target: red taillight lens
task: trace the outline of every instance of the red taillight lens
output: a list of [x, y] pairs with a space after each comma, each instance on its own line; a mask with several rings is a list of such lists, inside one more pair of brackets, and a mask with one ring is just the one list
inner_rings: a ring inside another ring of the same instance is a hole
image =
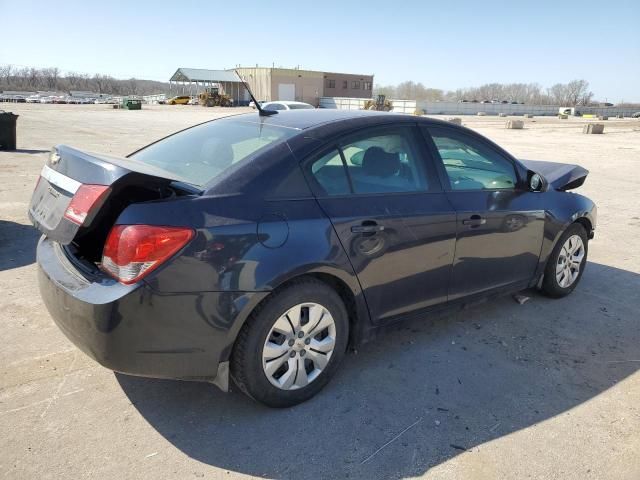
[[142, 225], [115, 225], [109, 233], [103, 252], [102, 263], [102, 269], [124, 284], [131, 284], [137, 282], [172, 256], [192, 239], [195, 232], [189, 228]]
[[104, 185], [81, 185], [75, 194], [65, 212], [64, 217], [78, 225], [82, 225], [86, 218], [93, 208], [99, 207], [106, 197], [109, 187]]

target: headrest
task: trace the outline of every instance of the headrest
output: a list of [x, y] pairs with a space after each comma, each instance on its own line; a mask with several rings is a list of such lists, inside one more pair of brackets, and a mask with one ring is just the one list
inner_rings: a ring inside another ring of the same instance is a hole
[[229, 166], [233, 163], [234, 155], [233, 149], [229, 143], [216, 139], [210, 139], [204, 143], [201, 149], [201, 153], [202, 159], [215, 164], [221, 168], [225, 168]]
[[385, 151], [380, 147], [369, 147], [364, 154], [362, 165], [363, 171], [366, 175], [378, 177], [388, 177], [397, 173], [400, 168], [400, 161], [398, 153], [389, 153]]

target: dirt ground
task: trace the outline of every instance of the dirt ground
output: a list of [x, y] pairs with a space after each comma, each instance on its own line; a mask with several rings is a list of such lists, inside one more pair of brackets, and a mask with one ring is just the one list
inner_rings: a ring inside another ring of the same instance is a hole
[[104, 369], [76, 349], [54, 325], [40, 299], [36, 281], [35, 248], [38, 237], [26, 215], [28, 201], [49, 148], [62, 142], [87, 150], [123, 155], [168, 133], [211, 118], [241, 111], [183, 106], [145, 106], [142, 111], [117, 111], [106, 106], [1, 104], [0, 108], [18, 113], [18, 151], [0, 154], [0, 477], [15, 479], [151, 478], [156, 479], [225, 478], [377, 478], [481, 479], [514, 478], [638, 480], [640, 469], [640, 120], [608, 120], [603, 135], [582, 135], [583, 119], [525, 118], [525, 130], [504, 130], [505, 119], [494, 117], [463, 117], [463, 123], [501, 144], [518, 157], [581, 164], [592, 172], [580, 191], [598, 203], [599, 216], [595, 239], [590, 243], [589, 263], [578, 290], [565, 299], [551, 300], [529, 291], [530, 300], [521, 306], [510, 297], [425, 322], [407, 323], [347, 357], [340, 372], [319, 396], [296, 408], [275, 411], [258, 405], [236, 391], [224, 395], [212, 385], [126, 377]]

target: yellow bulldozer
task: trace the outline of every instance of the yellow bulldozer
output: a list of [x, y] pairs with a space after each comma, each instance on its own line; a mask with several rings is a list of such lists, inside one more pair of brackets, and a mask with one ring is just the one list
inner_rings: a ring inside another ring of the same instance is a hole
[[371, 110], [384, 111], [388, 112], [392, 110], [393, 106], [392, 102], [386, 99], [385, 95], [378, 95], [376, 99], [371, 99], [366, 101], [364, 105], [363, 109], [367, 110]]
[[232, 99], [227, 95], [219, 93], [219, 87], [209, 87], [199, 94], [198, 99], [200, 105], [208, 107], [220, 106], [223, 107], [231, 107], [233, 103]]

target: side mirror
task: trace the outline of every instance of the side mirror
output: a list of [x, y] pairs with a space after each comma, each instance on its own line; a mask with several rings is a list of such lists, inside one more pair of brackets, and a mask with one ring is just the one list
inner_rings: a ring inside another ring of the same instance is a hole
[[530, 171], [528, 177], [528, 186], [530, 191], [535, 192], [540, 192], [546, 190], [546, 182], [544, 178], [540, 174]]

